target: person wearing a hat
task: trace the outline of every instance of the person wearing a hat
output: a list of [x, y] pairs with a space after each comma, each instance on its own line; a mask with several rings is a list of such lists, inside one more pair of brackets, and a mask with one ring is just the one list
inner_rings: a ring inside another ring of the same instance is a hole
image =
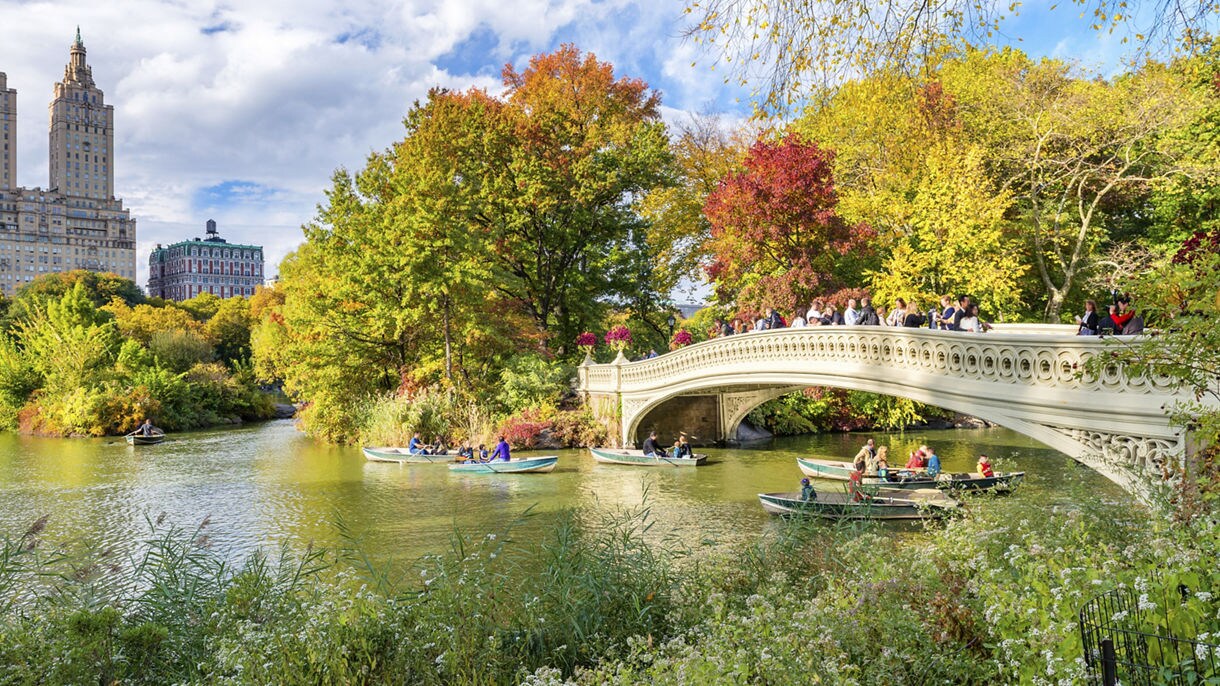
[[801, 482], [802, 486], [801, 493], [801, 500], [816, 500], [817, 495], [808, 478], [802, 478]]
[[981, 454], [978, 459], [978, 463], [975, 470], [984, 477], [992, 477], [994, 474], [991, 464], [987, 455]]
[[690, 458], [692, 455], [692, 450], [687, 438], [687, 434], [681, 431], [677, 444], [676, 458]]

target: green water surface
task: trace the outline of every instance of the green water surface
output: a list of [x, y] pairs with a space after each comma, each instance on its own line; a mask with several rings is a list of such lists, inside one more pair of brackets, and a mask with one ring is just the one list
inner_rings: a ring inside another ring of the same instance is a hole
[[[757, 493], [799, 490], [798, 455], [848, 460], [868, 436], [888, 446], [895, 465], [923, 442], [935, 448], [947, 471], [972, 471], [978, 452], [986, 452], [1000, 471], [1025, 470], [1028, 479], [1013, 497], [1035, 499], [1049, 507], [1068, 501], [1070, 492], [1083, 486], [1109, 499], [1130, 500], [1116, 485], [1059, 453], [1005, 429], [815, 435], [780, 439], [749, 448], [707, 449], [709, 464], [699, 468], [646, 468], [596, 464], [586, 450], [563, 450], [555, 471], [549, 474], [481, 475], [451, 473], [444, 465], [402, 465], [366, 462], [357, 448], [321, 445], [298, 432], [290, 420], [244, 427], [179, 434], [159, 446], [132, 447], [117, 439], [52, 439], [0, 434], [0, 534], [17, 535], [41, 515], [50, 515], [48, 537], [127, 547], [149, 534], [148, 519], [164, 514], [167, 522], [192, 529], [206, 517], [210, 546], [237, 559], [257, 548], [278, 544], [336, 546], [345, 543], [338, 522], [375, 559], [396, 562], [447, 549], [455, 529], [472, 534], [499, 530], [531, 507], [533, 514], [517, 536], [538, 535], [554, 511], [575, 506], [589, 513], [641, 504], [647, 491], [658, 533], [676, 536], [695, 549], [747, 541], [775, 525], [757, 504]], [[821, 482], [820, 488], [842, 488], [837, 482]]]

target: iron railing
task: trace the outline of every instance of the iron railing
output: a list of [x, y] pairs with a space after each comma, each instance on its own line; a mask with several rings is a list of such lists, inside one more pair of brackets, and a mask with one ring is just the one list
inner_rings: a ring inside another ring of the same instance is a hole
[[1151, 686], [1155, 685], [1188, 686], [1220, 683], [1220, 645], [1197, 640], [1198, 632], [1191, 630], [1188, 638], [1152, 632], [1158, 630], [1168, 631], [1170, 608], [1168, 603], [1181, 600], [1157, 598], [1158, 603], [1141, 605], [1140, 598], [1133, 589], [1118, 589], [1098, 595], [1083, 606], [1079, 614], [1079, 622], [1089, 683], [1102, 686]]

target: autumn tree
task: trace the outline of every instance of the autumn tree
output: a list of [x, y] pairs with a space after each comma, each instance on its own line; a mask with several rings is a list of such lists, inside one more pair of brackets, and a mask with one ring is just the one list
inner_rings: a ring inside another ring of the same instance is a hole
[[594, 326], [610, 306], [661, 315], [647, 251], [647, 225], [634, 208], [643, 192], [660, 182], [668, 153], [655, 95], [640, 80], [616, 77], [611, 66], [568, 45], [552, 54], [535, 57], [524, 70], [504, 69], [505, 94], [499, 98], [477, 89], [461, 92], [435, 90], [407, 113], [405, 138], [386, 151], [373, 154], [359, 173], [338, 172], [315, 221], [305, 227], [306, 243], [284, 262], [276, 289], [283, 302], [259, 303], [261, 320], [253, 337], [260, 374], [280, 374], [290, 395], [311, 401], [304, 420], [312, 433], [337, 440], [352, 437], [362, 402], [391, 391], [404, 395], [435, 388], [490, 402], [501, 371], [517, 354], [560, 355], [581, 329]]
[[1046, 295], [1044, 314], [1048, 321], [1057, 321], [1068, 297], [1091, 267], [1094, 253], [1108, 237], [1107, 204], [1121, 193], [1138, 190], [1179, 173], [1176, 159], [1156, 143], [1159, 136], [1182, 125], [1199, 102], [1160, 65], [1147, 65], [1139, 72], [1107, 81], [1074, 71], [1071, 65], [1053, 60], [1033, 61], [1015, 50], [996, 52], [972, 51], [940, 70], [947, 89], [957, 97], [967, 139], [984, 147], [999, 187], [1012, 190], [1029, 243], [1029, 254], [1040, 286]]
[[707, 199], [716, 189], [722, 179], [742, 170], [742, 161], [753, 139], [744, 128], [730, 129], [719, 117], [699, 115], [693, 116], [677, 125], [671, 145], [672, 163], [668, 170], [668, 182], [649, 191], [639, 203], [641, 213], [649, 222], [648, 237], [658, 265], [654, 282], [661, 293], [670, 293], [683, 282], [697, 282], [703, 278], [702, 268], [711, 259], [707, 249], [712, 227], [703, 212]]
[[526, 307], [541, 330], [554, 334], [552, 345], [565, 351], [575, 335], [601, 317], [607, 303], [640, 310], [659, 299], [646, 261], [647, 241], [646, 224], [634, 209], [634, 199], [659, 183], [668, 152], [665, 128], [658, 115], [659, 97], [642, 80], [615, 76], [612, 66], [567, 44], [554, 53], [535, 56], [520, 73], [509, 65], [504, 71], [507, 126], [489, 130], [490, 139], [469, 155], [480, 163], [472, 216], [494, 246], [492, 254], [496, 275], [493, 287]]
[[727, 177], [708, 199], [705, 210], [712, 227], [709, 248], [713, 258], [707, 269], [721, 303], [735, 301], [741, 310], [758, 312], [769, 306], [785, 310], [794, 306], [806, 306], [813, 296], [841, 288], [859, 273], [874, 233], [867, 225], [846, 223], [836, 212], [837, 199], [832, 170], [833, 154], [812, 143], [801, 142], [796, 135], [788, 135], [777, 143], [760, 140], [751, 147], [744, 161], [745, 171]]
[[889, 302], [898, 297], [917, 302], [926, 311], [929, 306], [935, 307], [941, 295], [967, 293], [992, 317], [1012, 318], [1021, 303], [1019, 279], [1029, 267], [1023, 262], [1018, 243], [1007, 236], [1005, 214], [1012, 203], [1011, 193], [994, 187], [984, 168], [984, 158], [981, 148], [972, 146], [967, 148], [946, 147], [930, 155], [909, 201], [902, 203], [905, 214], [903, 231], [879, 270], [870, 275], [871, 292], [880, 302]]
[[[715, 65], [727, 73], [725, 80], [749, 87], [762, 114], [780, 114], [831, 91], [850, 79], [894, 70], [921, 78], [946, 45], [988, 44], [1002, 31], [1013, 36], [1005, 24], [1020, 13], [1020, 2], [1007, 5], [970, 0], [948, 0], [934, 4], [916, 0], [845, 0], [828, 3], [790, 2], [779, 0], [691, 0], [687, 5], [686, 37], [702, 45]], [[1198, 52], [1206, 47], [1210, 30], [1220, 12], [1217, 0], [1158, 0], [1152, 3], [1124, 0], [1074, 0], [1056, 11], [1077, 14], [1096, 32], [1118, 32], [1145, 54], [1158, 50]]]

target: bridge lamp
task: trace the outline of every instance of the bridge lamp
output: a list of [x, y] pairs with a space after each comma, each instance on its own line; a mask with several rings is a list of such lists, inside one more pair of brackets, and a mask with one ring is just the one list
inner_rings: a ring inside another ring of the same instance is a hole
[[674, 327], [676, 323], [676, 319], [671, 312], [666, 320], [668, 325], [669, 331], [669, 337], [672, 341]]

